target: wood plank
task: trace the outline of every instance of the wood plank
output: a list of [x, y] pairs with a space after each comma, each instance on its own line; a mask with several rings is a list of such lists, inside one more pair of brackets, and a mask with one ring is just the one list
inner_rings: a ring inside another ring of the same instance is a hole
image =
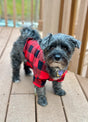
[[83, 91], [85, 94], [87, 98], [88, 101], [88, 78], [85, 78], [78, 75], [75, 76], [77, 77], [80, 84], [83, 90]]
[[87, 69], [86, 76], [88, 79], [88, 66], [87, 64]]
[[[7, 46], [6, 50], [5, 50], [3, 55], [2, 56], [0, 60], [0, 99], [1, 97], [0, 104], [0, 122], [4, 122], [6, 114], [6, 112], [8, 101], [10, 90], [12, 82], [11, 79], [11, 72], [10, 57], [10, 53], [12, 46], [13, 42], [15, 41], [19, 34], [19, 33], [18, 29], [14, 29], [12, 32], [12, 34], [10, 38], [9, 43], [8, 42]], [[3, 38], [5, 39], [8, 37]], [[3, 41], [5, 41], [4, 39]]]
[[21, 94], [23, 95], [11, 95], [10, 103], [8, 113], [6, 122], [17, 122], [15, 121], [20, 122], [35, 122], [35, 106], [34, 95], [25, 95]]
[[[40, 17], [39, 18], [37, 17], [42, 15], [39, 15], [40, 13], [39, 14], [40, 8], [41, 8], [41, 10], [42, 13], [41, 3], [42, 0], [38, 1], [40, 0], [35, 0], [35, 10], [34, 19], [35, 23], [36, 21], [37, 23]], [[40, 4], [41, 7], [38, 5]]]
[[63, 12], [64, 6], [64, 0], [61, 0], [60, 5], [60, 9], [59, 20], [58, 33], [61, 33], [62, 25]]
[[82, 77], [86, 77], [87, 67], [87, 65], [83, 66], [82, 74], [81, 75]]
[[33, 24], [33, 17], [34, 19], [33, 10], [33, 1], [35, 0], [31, 0], [31, 24]]
[[69, 27], [70, 23], [69, 25], [70, 21], [71, 8], [72, 0], [64, 0], [64, 4], [63, 13], [62, 26], [61, 32], [65, 34], [69, 34]]
[[[54, 34], [58, 33], [59, 19], [60, 15], [59, 17], [60, 11], [60, 2], [62, 1], [58, 0], [53, 1], [55, 0], [52, 1], [52, 8], [53, 6], [52, 10], [51, 14], [52, 13], [50, 20], [51, 18], [51, 25], [49, 23], [49, 29], [50, 27], [51, 26], [51, 30], [50, 31]], [[51, 12], [51, 8], [50, 6], [50, 10]], [[49, 32], [48, 31], [48, 33], [49, 33]]]
[[28, 93], [26, 94], [31, 93], [29, 94], [34, 93], [34, 88], [33, 81], [33, 77], [31, 76], [32, 77], [28, 76], [25, 76], [25, 74], [23, 70], [23, 66], [22, 64], [21, 69], [20, 75], [21, 81], [18, 83], [13, 83], [12, 94], [17, 94]]
[[24, 24], [24, 0], [22, 0], [22, 24]]
[[[6, 94], [0, 94], [0, 122], [6, 122], [4, 121], [5, 119], [6, 109], [8, 101], [8, 94], [4, 95]], [[1, 86], [1, 82], [0, 84]]]
[[52, 14], [51, 16], [52, 11], [51, 13], [52, 9], [49, 8], [53, 8], [52, 5], [52, 0], [43, 0], [43, 37], [47, 35], [47, 33], [49, 33], [51, 29], [51, 24], [52, 26], [51, 22], [51, 18]]
[[74, 35], [74, 30], [76, 26], [76, 21], [79, 7], [78, 3], [79, 5], [79, 1], [77, 0], [72, 0], [71, 12], [70, 21], [69, 31], [69, 35], [75, 36]]
[[87, 48], [88, 34], [88, 7], [87, 9], [85, 21], [84, 30], [82, 40], [82, 44], [81, 48], [79, 61], [78, 68], [78, 72], [77, 72], [80, 76], [82, 73], [83, 65], [85, 56], [86, 48]]
[[0, 34], [2, 30], [2, 27], [0, 27]]
[[42, 31], [43, 27], [43, 0], [40, 0], [39, 13], [39, 19], [38, 24], [39, 22], [38, 29], [38, 30]]
[[[75, 39], [76, 38], [81, 41], [82, 39], [82, 37], [84, 29], [85, 20], [87, 8], [87, 0], [82, 1], [84, 0], [81, 0], [77, 2], [80, 2], [79, 7], [78, 15], [77, 20], [77, 26], [78, 27], [74, 28]], [[72, 71], [76, 73], [77, 73], [78, 66], [79, 60], [79, 58], [80, 50], [76, 50], [72, 58], [72, 61], [69, 69], [71, 70], [69, 71]], [[79, 32], [79, 30], [80, 30], [80, 31]], [[75, 59], [76, 59], [76, 60], [75, 61]]]
[[1, 32], [0, 35], [0, 56], [1, 56], [3, 52], [5, 47], [7, 44], [9, 38], [11, 34], [12, 28], [8, 28], [4, 27]]
[[46, 94], [48, 102], [48, 105], [45, 107], [41, 107], [41, 106], [37, 104], [37, 121], [40, 122], [66, 122], [63, 110], [63, 108], [60, 97], [56, 95], [55, 96], [52, 89], [52, 85], [51, 82], [47, 81], [46, 88], [47, 93]]
[[5, 24], [7, 27], [7, 0], [4, 0], [4, 12]]
[[45, 36], [49, 33], [58, 33], [58, 25], [59, 27], [58, 23], [59, 25], [59, 21], [60, 7], [60, 2], [62, 1], [58, 0], [53, 1], [55, 0], [43, 0], [43, 36]]
[[13, 20], [14, 28], [16, 25], [16, 2], [17, 1], [13, 0]]
[[85, 56], [84, 61], [84, 65], [83, 66], [88, 64], [88, 53], [86, 53]]
[[63, 85], [64, 90], [67, 92], [67, 95], [62, 97], [63, 102], [67, 118], [68, 122], [87, 122], [88, 120], [88, 105], [87, 98], [86, 100], [84, 93], [83, 95], [82, 89], [81, 89], [79, 84], [76, 78], [74, 73], [68, 72], [67, 74], [64, 82]]

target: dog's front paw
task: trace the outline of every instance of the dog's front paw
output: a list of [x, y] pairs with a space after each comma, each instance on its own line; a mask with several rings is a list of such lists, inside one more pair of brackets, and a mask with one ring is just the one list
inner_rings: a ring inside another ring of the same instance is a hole
[[60, 89], [56, 91], [55, 92], [56, 95], [62, 96], [66, 95], [66, 92], [62, 89]]
[[47, 101], [46, 97], [44, 96], [38, 96], [38, 104], [42, 106], [46, 106], [48, 104]]

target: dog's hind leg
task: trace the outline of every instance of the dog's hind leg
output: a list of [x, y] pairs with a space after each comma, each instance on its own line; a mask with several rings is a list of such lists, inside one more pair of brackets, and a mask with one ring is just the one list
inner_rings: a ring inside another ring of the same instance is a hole
[[25, 75], [27, 75], [32, 76], [33, 74], [32, 70], [31, 72], [29, 65], [28, 67], [24, 62], [24, 67]]
[[64, 96], [66, 93], [61, 87], [62, 87], [61, 84], [61, 82], [53, 81], [52, 80], [54, 92], [55, 94], [60, 96]]
[[12, 73], [13, 77], [12, 75], [12, 81], [15, 82], [19, 82], [20, 80], [20, 76], [19, 71], [20, 73], [20, 66], [22, 61], [20, 59], [19, 61], [20, 57], [19, 59], [16, 57], [11, 57], [12, 63], [12, 68], [13, 72], [12, 70], [13, 74]]

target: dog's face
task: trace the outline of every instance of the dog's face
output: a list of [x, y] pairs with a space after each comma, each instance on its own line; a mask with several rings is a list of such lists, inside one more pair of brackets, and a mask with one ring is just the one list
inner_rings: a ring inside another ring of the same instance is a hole
[[76, 47], [79, 48], [80, 46], [80, 42], [81, 41], [77, 40], [71, 36], [63, 34], [58, 34], [54, 35], [50, 34], [49, 36], [45, 37], [42, 41], [41, 48], [43, 49], [45, 61], [46, 61], [47, 69], [51, 77], [55, 79], [58, 79], [59, 75], [58, 76], [59, 72], [63, 72], [62, 73], [66, 70], [67, 70], [68, 65], [74, 51]]

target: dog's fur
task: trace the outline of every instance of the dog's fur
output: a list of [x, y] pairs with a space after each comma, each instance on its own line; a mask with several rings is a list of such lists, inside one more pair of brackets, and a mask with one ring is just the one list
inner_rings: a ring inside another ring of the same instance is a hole
[[[19, 74], [20, 68], [20, 66], [22, 62], [26, 62], [26, 60], [23, 54], [23, 49], [28, 38], [33, 38], [35, 40], [40, 40], [40, 35], [37, 30], [35, 30], [30, 27], [23, 27], [21, 30], [21, 34], [17, 41], [13, 44], [13, 47], [11, 53], [11, 59], [12, 63], [13, 73], [12, 81], [15, 82], [19, 82], [20, 78]], [[31, 72], [29, 69], [28, 71], [28, 67], [24, 65], [24, 69], [26, 74], [28, 73], [32, 73]]]
[[[22, 62], [26, 62], [26, 60], [23, 54], [23, 49], [25, 45], [27, 39], [29, 38], [33, 38], [33, 39], [38, 41], [41, 48], [43, 50], [45, 62], [47, 67], [47, 71], [52, 78], [56, 80], [58, 79], [57, 73], [58, 71], [62, 71], [65, 72], [67, 70], [69, 62], [75, 49], [80, 47], [80, 41], [71, 36], [64, 34], [59, 33], [54, 35], [50, 34], [46, 37], [42, 39], [41, 38], [37, 30], [33, 30], [33, 29], [29, 27], [25, 27], [21, 30], [21, 34], [17, 41], [14, 43], [13, 48], [11, 52], [11, 58], [12, 64], [13, 74], [12, 78], [13, 82], [18, 82], [20, 79], [19, 74], [20, 66]], [[37, 94], [38, 94], [38, 103], [43, 106], [47, 105], [47, 100], [45, 94], [45, 87], [39, 88], [36, 86], [35, 86]], [[61, 96], [66, 94], [66, 93], [61, 87], [61, 82], [58, 82], [54, 81], [53, 84], [54, 93]], [[30, 68], [24, 64], [24, 68], [25, 72], [26, 75], [31, 74]]]

